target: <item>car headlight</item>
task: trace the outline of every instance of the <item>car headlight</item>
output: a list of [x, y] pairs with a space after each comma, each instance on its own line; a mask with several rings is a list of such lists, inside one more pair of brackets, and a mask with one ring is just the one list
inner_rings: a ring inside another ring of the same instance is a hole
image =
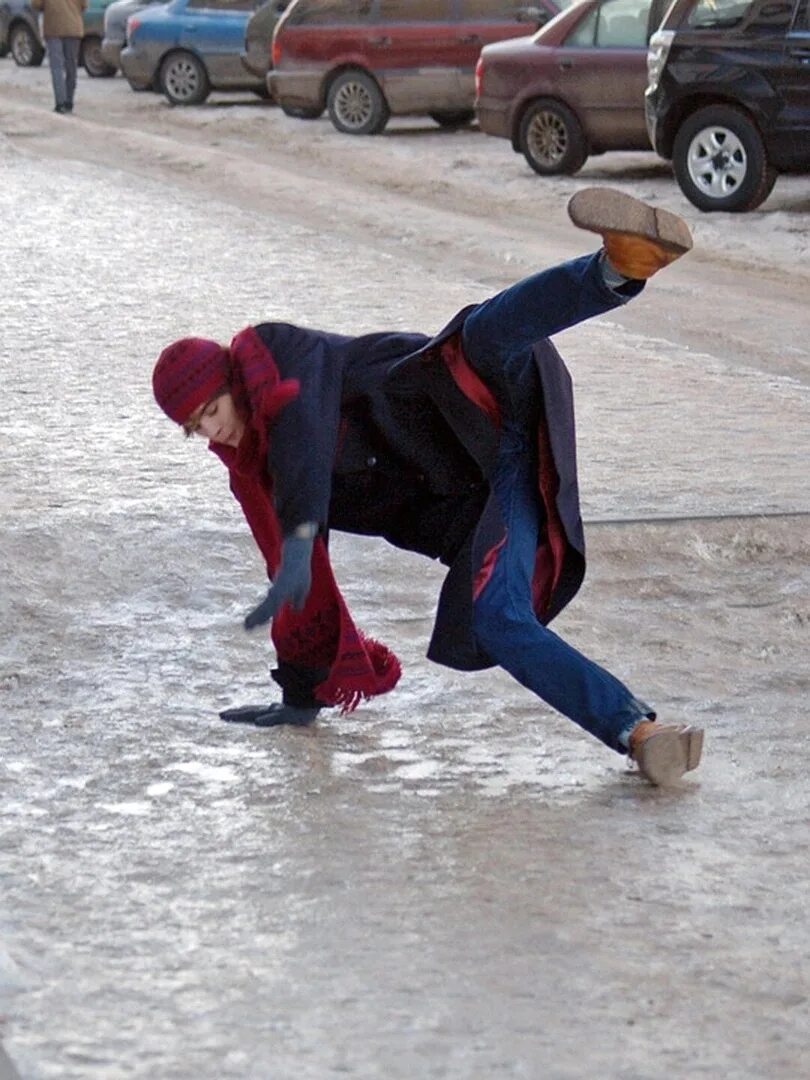
[[661, 75], [665, 65], [674, 36], [674, 31], [668, 30], [659, 30], [652, 35], [649, 42], [647, 55], [648, 91], [656, 91]]

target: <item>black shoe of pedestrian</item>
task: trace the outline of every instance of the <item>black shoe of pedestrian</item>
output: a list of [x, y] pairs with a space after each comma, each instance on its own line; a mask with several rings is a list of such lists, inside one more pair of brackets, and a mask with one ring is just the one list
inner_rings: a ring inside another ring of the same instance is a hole
[[66, 113], [72, 113], [73, 111], [73, 102], [69, 102], [64, 106], [63, 111]]
[[57, 104], [54, 108], [54, 112], [58, 114], [63, 114], [67, 111], [66, 106]]

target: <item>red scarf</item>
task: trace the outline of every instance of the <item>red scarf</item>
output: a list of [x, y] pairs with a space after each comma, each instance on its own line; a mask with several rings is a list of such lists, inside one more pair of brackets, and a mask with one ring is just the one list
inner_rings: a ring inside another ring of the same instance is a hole
[[[366, 637], [355, 625], [335, 580], [325, 542], [318, 536], [313, 547], [312, 586], [302, 612], [286, 603], [272, 620], [270, 634], [280, 660], [305, 667], [328, 668], [328, 677], [314, 689], [315, 698], [327, 705], [339, 706], [344, 713], [355, 709], [361, 700], [390, 691], [398, 681], [402, 670], [398, 659], [384, 644]], [[281, 380], [273, 357], [255, 330], [250, 326], [236, 335], [229, 348], [230, 374], [229, 383], [237, 406], [251, 418], [237, 449], [212, 443], [208, 445], [229, 468], [231, 490], [241, 505], [256, 542], [265, 558], [270, 577], [274, 577], [280, 562], [282, 537], [272, 498], [272, 482], [266, 467], [269, 427], [274, 416], [300, 392], [297, 379]]]

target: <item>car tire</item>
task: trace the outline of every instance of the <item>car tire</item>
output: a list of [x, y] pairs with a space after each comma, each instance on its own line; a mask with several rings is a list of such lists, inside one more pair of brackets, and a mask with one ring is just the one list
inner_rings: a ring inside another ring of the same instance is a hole
[[538, 99], [531, 103], [521, 117], [518, 136], [519, 147], [530, 167], [539, 174], [545, 176], [576, 173], [587, 160], [588, 150], [581, 126], [575, 114], [566, 105], [551, 99]]
[[467, 126], [474, 120], [475, 116], [474, 110], [456, 110], [443, 112], [439, 111], [429, 113], [430, 118], [442, 128], [450, 130], [456, 129]]
[[209, 96], [211, 88], [206, 68], [200, 60], [190, 52], [178, 51], [167, 56], [161, 64], [159, 82], [162, 91], [172, 105], [180, 105], [184, 106], [201, 104]]
[[356, 69], [341, 72], [331, 83], [327, 97], [327, 107], [332, 124], [339, 132], [356, 135], [371, 135], [380, 133], [388, 122], [390, 111], [384, 96], [375, 80], [367, 74]]
[[101, 40], [98, 36], [90, 35], [82, 39], [80, 62], [89, 77], [96, 78], [106, 78], [113, 77], [116, 73], [116, 68], [105, 61], [101, 54]]
[[21, 67], [36, 67], [41, 65], [45, 55], [45, 51], [32, 30], [23, 23], [18, 23], [12, 29], [9, 35], [9, 50], [15, 63]]
[[756, 208], [768, 197], [775, 183], [777, 172], [768, 162], [763, 140], [753, 121], [742, 110], [729, 106], [709, 106], [697, 111], [682, 124], [676, 135], [673, 147], [673, 168], [681, 191], [692, 204], [704, 211], [746, 212]]
[[9, 47], [7, 42], [0, 42], [0, 59], [4, 58], [9, 52]]
[[297, 119], [310, 120], [318, 119], [322, 115], [324, 111], [322, 107], [302, 107], [285, 105], [281, 105], [281, 110], [286, 116]]

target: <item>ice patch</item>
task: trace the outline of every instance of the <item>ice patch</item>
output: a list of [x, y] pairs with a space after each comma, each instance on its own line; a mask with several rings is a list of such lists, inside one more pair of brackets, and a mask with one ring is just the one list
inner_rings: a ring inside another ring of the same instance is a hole
[[208, 782], [220, 784], [238, 782], [240, 778], [237, 772], [229, 766], [214, 766], [205, 764], [201, 762], [186, 762], [164, 767], [166, 771], [174, 771], [183, 773], [197, 778], [204, 782]]

